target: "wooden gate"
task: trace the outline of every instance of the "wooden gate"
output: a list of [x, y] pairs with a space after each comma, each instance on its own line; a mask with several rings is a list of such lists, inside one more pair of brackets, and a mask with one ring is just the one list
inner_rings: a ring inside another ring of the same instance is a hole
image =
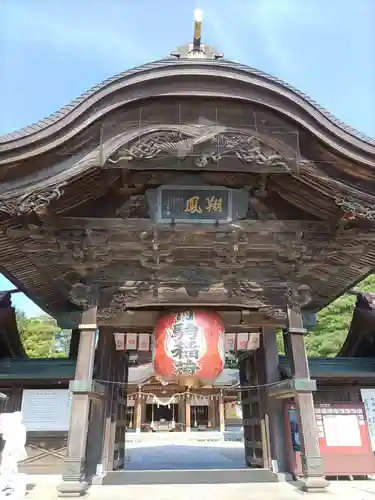
[[240, 361], [240, 380], [242, 391], [242, 399], [243, 419], [244, 437], [246, 465], [250, 467], [270, 468], [271, 464], [271, 459], [269, 433], [269, 420], [266, 411], [266, 388], [250, 387], [265, 384], [265, 377], [264, 354], [263, 345], [256, 351], [246, 353]]
[[97, 465], [101, 463], [102, 453], [103, 432], [104, 422], [104, 401], [100, 399], [92, 398], [90, 402], [89, 419], [89, 423], [86, 450], [86, 473], [87, 477], [93, 477], [96, 473]]

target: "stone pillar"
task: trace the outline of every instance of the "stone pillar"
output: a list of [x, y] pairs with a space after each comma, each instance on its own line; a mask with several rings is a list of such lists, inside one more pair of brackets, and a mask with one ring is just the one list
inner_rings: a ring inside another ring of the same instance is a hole
[[64, 466], [63, 481], [57, 488], [60, 493], [67, 495], [82, 495], [88, 490], [88, 484], [86, 481], [86, 451], [89, 420], [90, 404], [90, 399], [93, 392], [93, 374], [96, 340], [96, 307], [92, 307], [82, 314], [82, 322], [78, 327], [80, 331], [80, 336], [77, 361], [76, 367], [75, 378], [70, 385], [72, 393], [72, 406], [70, 426], [68, 438], [68, 447], [67, 455]]
[[221, 390], [219, 398], [219, 429], [221, 433], [224, 433], [225, 429], [225, 415], [224, 398]]
[[186, 432], [190, 432], [191, 430], [191, 412], [190, 399], [190, 395], [187, 394], [186, 396], [185, 403], [185, 430]]
[[312, 390], [299, 390], [301, 380], [308, 388], [310, 380], [310, 375], [304, 340], [304, 336], [307, 332], [303, 327], [303, 321], [300, 306], [300, 302], [293, 296], [289, 298], [287, 307], [288, 321], [288, 331], [286, 335], [288, 354], [295, 386], [295, 400], [298, 416], [301, 447], [301, 454], [304, 477], [304, 483], [303, 490], [310, 492], [324, 492], [328, 484], [324, 477], [323, 459], [320, 452], [313, 397]]
[[[283, 400], [268, 395], [266, 406], [269, 417], [271, 438], [270, 443], [272, 464], [275, 472], [287, 472], [285, 432], [285, 421]], [[263, 339], [265, 359], [266, 384], [274, 383], [280, 380], [279, 361], [279, 354], [277, 345], [276, 328], [268, 326], [263, 328]]]
[[141, 433], [142, 416], [143, 402], [142, 397], [140, 393], [141, 392], [141, 388], [139, 388], [138, 394], [137, 398], [135, 402], [135, 428], [137, 433]]

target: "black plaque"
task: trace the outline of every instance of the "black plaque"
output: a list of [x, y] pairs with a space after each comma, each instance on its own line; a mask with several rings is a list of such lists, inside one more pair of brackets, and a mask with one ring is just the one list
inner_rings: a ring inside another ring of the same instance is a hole
[[247, 190], [226, 188], [225, 186], [208, 186], [187, 184], [183, 185], [165, 185], [153, 190], [148, 190], [147, 192], [150, 216], [157, 224], [163, 225], [173, 223], [199, 224], [202, 223], [228, 223], [245, 217], [248, 211], [248, 202], [249, 196]]
[[166, 222], [175, 221], [189, 221], [196, 222], [203, 221], [207, 222], [226, 221], [230, 219], [231, 213], [231, 191], [225, 187], [213, 188], [192, 187], [174, 188], [166, 187], [160, 191], [159, 204], [159, 211], [160, 221]]

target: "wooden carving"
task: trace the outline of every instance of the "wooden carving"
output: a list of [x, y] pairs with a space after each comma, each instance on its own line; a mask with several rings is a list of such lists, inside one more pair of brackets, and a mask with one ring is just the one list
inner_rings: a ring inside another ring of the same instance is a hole
[[306, 306], [311, 300], [311, 293], [309, 285], [299, 285], [294, 283], [286, 289], [286, 294], [287, 304], [293, 309], [299, 309]]
[[198, 125], [194, 126], [181, 126], [172, 130], [159, 130], [145, 134], [131, 143], [121, 147], [107, 159], [108, 165], [117, 165], [121, 162], [129, 162], [172, 157], [183, 161], [190, 156], [194, 157], [195, 166], [203, 169], [210, 164], [216, 164], [225, 158], [231, 157], [251, 166], [254, 171], [269, 171], [275, 173], [288, 172], [292, 170], [291, 163], [280, 151], [266, 143], [259, 137], [223, 126], [213, 125]]
[[98, 301], [99, 293], [98, 289], [96, 285], [87, 285], [83, 283], [77, 283], [73, 285], [69, 294], [69, 297], [72, 303], [84, 309], [87, 309], [97, 305]]
[[38, 213], [43, 211], [52, 203], [57, 200], [62, 196], [63, 192], [62, 188], [58, 186], [42, 189], [41, 189], [26, 193], [13, 199], [0, 199], [0, 212], [1, 212], [9, 216], [18, 216], [34, 212]]
[[338, 206], [342, 209], [344, 213], [351, 214], [353, 219], [358, 218], [362, 218], [367, 219], [371, 221], [375, 221], [375, 211], [373, 203], [369, 202], [360, 202], [351, 196], [336, 196], [335, 200]]

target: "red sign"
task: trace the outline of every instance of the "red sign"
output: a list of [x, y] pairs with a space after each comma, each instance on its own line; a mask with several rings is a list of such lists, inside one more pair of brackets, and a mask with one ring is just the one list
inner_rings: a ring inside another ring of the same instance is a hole
[[[331, 404], [315, 404], [315, 414], [320, 450], [323, 460], [325, 476], [353, 475], [371, 475], [375, 473], [375, 462], [370, 442], [366, 418], [363, 403], [333, 403]], [[286, 412], [287, 446], [290, 464], [290, 472], [298, 476], [303, 475], [300, 444], [300, 428], [295, 404], [286, 403]]]
[[157, 322], [154, 334], [154, 353], [153, 360], [155, 372], [161, 377], [167, 380], [183, 377], [193, 377], [205, 383], [212, 382], [223, 371], [225, 359], [225, 338], [224, 325], [220, 316], [216, 312], [193, 311], [178, 313], [170, 313], [163, 316]]

